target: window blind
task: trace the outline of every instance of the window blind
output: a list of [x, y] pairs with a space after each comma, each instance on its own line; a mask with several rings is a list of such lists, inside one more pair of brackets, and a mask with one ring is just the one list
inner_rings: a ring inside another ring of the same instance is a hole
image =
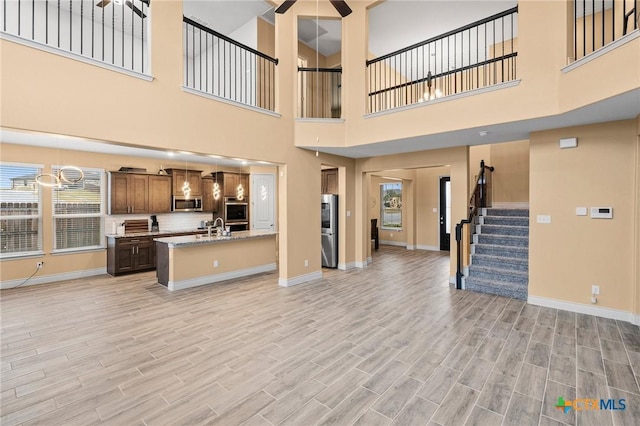
[[[87, 249], [104, 247], [103, 228], [103, 220], [105, 208], [104, 181], [104, 170], [98, 169], [81, 168], [85, 178], [80, 179], [80, 172], [64, 170], [65, 175], [70, 182], [65, 182], [62, 178], [60, 187], [54, 188], [52, 196], [53, 206], [54, 251]], [[54, 174], [59, 174], [60, 166], [56, 166], [51, 168]]]
[[42, 216], [40, 187], [35, 180], [36, 176], [42, 172], [43, 165], [0, 163], [0, 257], [8, 257], [34, 254], [38, 254], [42, 252], [41, 222]]

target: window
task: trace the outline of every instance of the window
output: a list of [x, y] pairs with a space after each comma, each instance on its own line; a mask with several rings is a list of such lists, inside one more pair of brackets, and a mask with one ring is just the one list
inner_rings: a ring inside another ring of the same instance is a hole
[[381, 228], [397, 229], [398, 230], [402, 229], [402, 183], [398, 182], [399, 183], [384, 183], [380, 184], [381, 214]]
[[[71, 183], [61, 180], [61, 186], [54, 189], [52, 194], [53, 208], [53, 216], [54, 252], [98, 248], [104, 247], [103, 229], [105, 205], [105, 197], [103, 193], [104, 183], [104, 170], [94, 169], [81, 168], [85, 178], [79, 180], [80, 174], [76, 176], [69, 176], [68, 180], [80, 182]], [[58, 174], [61, 167], [52, 167], [52, 173]]]
[[0, 167], [0, 257], [3, 258], [38, 254], [42, 254], [41, 222], [42, 216], [40, 187], [36, 184], [35, 179], [42, 171], [43, 165], [37, 165], [2, 163]]

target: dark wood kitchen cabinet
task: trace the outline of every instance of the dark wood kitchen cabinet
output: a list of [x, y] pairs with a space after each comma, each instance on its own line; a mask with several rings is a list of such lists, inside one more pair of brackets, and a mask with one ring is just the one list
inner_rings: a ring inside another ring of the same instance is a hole
[[107, 272], [114, 276], [129, 273], [155, 269], [155, 245], [152, 237], [141, 237], [121, 238], [107, 237]]
[[221, 191], [218, 200], [215, 200], [213, 195], [214, 185], [216, 182], [214, 176], [206, 176], [202, 178], [202, 192], [203, 208], [203, 212], [212, 213], [217, 213], [221, 211], [223, 196]]
[[139, 174], [111, 172], [109, 176], [110, 195], [109, 210], [109, 214], [135, 214], [148, 212], [148, 175]]
[[238, 186], [241, 184], [243, 188], [244, 201], [249, 199], [249, 178], [250, 174], [245, 173], [227, 172], [219, 172], [213, 175], [217, 176], [217, 180], [221, 186], [222, 193], [224, 197], [234, 198], [238, 198]]
[[170, 176], [130, 173], [110, 172], [109, 177], [109, 214], [128, 214], [167, 213], [171, 211], [171, 185], [172, 181]]
[[321, 171], [321, 194], [338, 194], [338, 169], [326, 169]]
[[148, 196], [148, 213], [154, 214], [161, 213], [171, 213], [172, 181], [172, 177], [165, 175], [149, 175]]
[[202, 176], [202, 170], [169, 169], [166, 169], [173, 179], [173, 194], [182, 194], [182, 188], [185, 180], [189, 182], [191, 191], [190, 196], [202, 196], [201, 182]]

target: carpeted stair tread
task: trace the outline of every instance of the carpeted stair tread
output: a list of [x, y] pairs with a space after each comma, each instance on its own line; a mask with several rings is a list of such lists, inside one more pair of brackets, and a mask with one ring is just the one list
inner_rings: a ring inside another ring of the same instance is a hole
[[499, 216], [520, 217], [524, 217], [529, 218], [529, 209], [514, 209], [492, 208], [486, 208], [486, 216]]
[[481, 216], [479, 220], [481, 225], [501, 225], [524, 226], [529, 226], [529, 217], [509, 216]]
[[506, 246], [524, 247], [528, 247], [529, 241], [528, 236], [499, 235], [489, 234], [476, 234], [473, 239], [475, 243], [480, 244], [484, 244]]
[[515, 283], [520, 283], [526, 286], [528, 283], [528, 272], [514, 270], [503, 268], [499, 268], [476, 265], [470, 265], [469, 270], [469, 276], [471, 277], [494, 281], [510, 282]]
[[505, 257], [481, 254], [472, 254], [471, 265], [490, 267], [515, 270], [524, 272], [528, 272], [528, 259], [524, 258], [510, 257]]
[[508, 225], [488, 224], [482, 225], [476, 225], [476, 233], [486, 235], [503, 235], [522, 236], [527, 237], [529, 234], [529, 227], [527, 226]]
[[528, 247], [505, 246], [501, 245], [485, 244], [472, 244], [471, 248], [472, 250], [472, 254], [479, 254], [492, 255], [502, 257], [508, 257], [515, 258], [528, 259]]
[[489, 280], [472, 277], [465, 277], [465, 289], [475, 291], [509, 297], [522, 300], [527, 300], [528, 291], [526, 284], [520, 284], [494, 280]]

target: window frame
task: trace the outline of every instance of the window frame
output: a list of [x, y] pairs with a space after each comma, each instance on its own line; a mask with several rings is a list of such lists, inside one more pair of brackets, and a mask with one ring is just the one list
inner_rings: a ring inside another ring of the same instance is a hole
[[[38, 249], [36, 250], [6, 253], [0, 252], [0, 260], [9, 260], [21, 258], [44, 256], [43, 241], [43, 195], [42, 186], [35, 183], [38, 195], [37, 197], [38, 211], [37, 215], [0, 215], [0, 219], [4, 220], [6, 219], [10, 220], [29, 219], [37, 218], [38, 220], [37, 241]], [[31, 163], [8, 162], [0, 161], [0, 166], [14, 167], [31, 168], [36, 169], [36, 176], [44, 173], [44, 165]]]
[[389, 182], [384, 182], [380, 183], [380, 189], [379, 193], [380, 197], [380, 229], [395, 231], [403, 231], [403, 213], [402, 204], [396, 209], [400, 210], [400, 227], [390, 226], [385, 226], [384, 215], [386, 209], [387, 209], [384, 205], [384, 191], [389, 189], [384, 186], [395, 185], [399, 185], [400, 199], [402, 200], [403, 187], [403, 183], [400, 179], [399, 181]]
[[[105, 169], [99, 168], [83, 167], [77, 166], [86, 174], [88, 172], [96, 172], [100, 174], [100, 213], [84, 213], [80, 214], [74, 213], [70, 213], [56, 214], [56, 198], [57, 200], [56, 188], [52, 188], [51, 199], [52, 243], [51, 254], [61, 254], [99, 250], [104, 250], [106, 247], [104, 236], [105, 224], [106, 202], [107, 198], [106, 193], [106, 173]], [[94, 217], [100, 218], [100, 224], [98, 229], [100, 245], [81, 246], [81, 247], [57, 248], [57, 219], [92, 218]], [[64, 166], [59, 165], [51, 166], [52, 174]]]

